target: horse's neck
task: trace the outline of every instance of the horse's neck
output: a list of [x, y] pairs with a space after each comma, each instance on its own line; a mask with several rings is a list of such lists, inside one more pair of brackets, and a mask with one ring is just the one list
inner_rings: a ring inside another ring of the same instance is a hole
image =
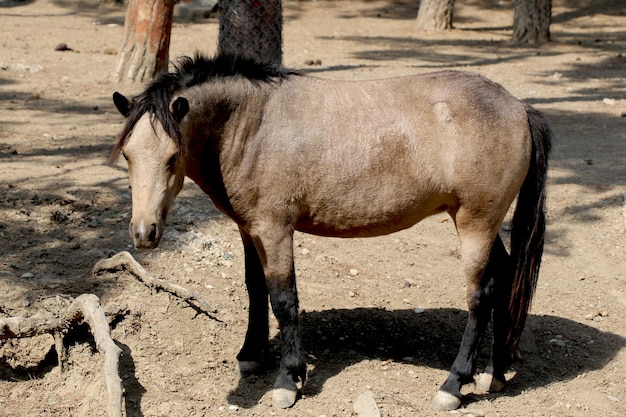
[[[238, 164], [248, 142], [258, 131], [265, 106], [274, 86], [266, 84], [255, 86], [251, 85], [249, 81], [241, 80], [230, 80], [222, 84], [213, 90], [213, 98], [207, 101], [200, 116], [205, 120], [208, 115], [211, 120], [211, 125], [207, 126], [207, 130], [211, 132], [211, 139], [216, 142], [215, 148], [210, 152], [218, 152], [222, 170], [234, 169], [234, 165]], [[208, 98], [212, 94], [207, 94]]]
[[232, 172], [240, 172], [249, 139], [255, 135], [259, 127], [264, 106], [273, 87], [265, 84], [256, 87], [246, 84], [225, 83], [221, 85], [205, 86], [190, 92], [193, 103], [188, 122], [188, 144], [187, 175], [207, 193], [222, 210], [228, 209], [229, 204], [224, 182]]

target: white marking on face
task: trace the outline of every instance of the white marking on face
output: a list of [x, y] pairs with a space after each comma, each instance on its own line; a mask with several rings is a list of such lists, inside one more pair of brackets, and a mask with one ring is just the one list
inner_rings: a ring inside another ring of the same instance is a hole
[[170, 138], [159, 123], [152, 124], [150, 116], [146, 113], [136, 124], [130, 137], [123, 148], [123, 153], [128, 163], [129, 179], [132, 192], [132, 217], [129, 231], [136, 247], [141, 248], [152, 248], [158, 246], [164, 227], [165, 217], [175, 197], [182, 187], [184, 176], [177, 157], [179, 149], [175, 141]]

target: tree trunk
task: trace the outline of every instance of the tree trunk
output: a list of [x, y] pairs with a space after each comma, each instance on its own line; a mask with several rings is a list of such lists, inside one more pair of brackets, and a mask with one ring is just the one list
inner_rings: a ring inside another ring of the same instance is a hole
[[276, 65], [282, 65], [282, 0], [221, 0], [219, 4], [220, 10], [220, 23], [218, 47], [218, 53], [228, 53], [245, 56]]
[[426, 31], [436, 31], [452, 29], [453, 27], [453, 22], [454, 0], [421, 0], [416, 21], [416, 29]]
[[551, 5], [551, 0], [516, 0], [514, 7], [513, 42], [520, 44], [541, 44], [550, 41]]
[[114, 80], [119, 81], [144, 82], [152, 79], [155, 75], [168, 69], [169, 57], [169, 48], [172, 23], [174, 0], [130, 0], [125, 19], [125, 33], [119, 55], [119, 61], [111, 75]]

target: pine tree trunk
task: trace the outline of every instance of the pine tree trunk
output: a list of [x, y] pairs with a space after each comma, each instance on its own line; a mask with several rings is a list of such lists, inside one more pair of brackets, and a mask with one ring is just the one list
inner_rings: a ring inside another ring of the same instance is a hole
[[453, 27], [453, 22], [454, 0], [421, 0], [416, 21], [416, 29], [426, 31], [436, 31], [452, 29]]
[[245, 56], [276, 65], [282, 65], [282, 0], [220, 0], [220, 25], [218, 47], [218, 53], [230, 53]]
[[155, 75], [168, 69], [169, 57], [169, 49], [173, 12], [174, 0], [130, 0], [125, 19], [125, 32], [119, 55], [119, 61], [111, 75], [114, 80], [119, 81], [144, 82], [152, 79]]
[[541, 44], [550, 41], [551, 5], [551, 0], [516, 0], [514, 8], [513, 42], [520, 44]]

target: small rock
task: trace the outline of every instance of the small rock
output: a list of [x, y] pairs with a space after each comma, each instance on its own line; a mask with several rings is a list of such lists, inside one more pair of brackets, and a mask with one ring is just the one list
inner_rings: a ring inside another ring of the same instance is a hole
[[380, 411], [373, 397], [373, 393], [370, 391], [366, 391], [357, 398], [354, 404], [354, 411], [358, 417], [381, 417]]
[[60, 43], [53, 49], [56, 51], [73, 51], [73, 49], [69, 47], [68, 46], [66, 43]]
[[85, 254], [88, 258], [102, 259], [106, 257], [105, 251], [101, 249], [97, 248], [93, 248], [88, 250]]
[[616, 397], [611, 395], [607, 395], [608, 399], [614, 402], [620, 402], [619, 398]]
[[586, 314], [584, 318], [588, 320], [593, 320], [597, 319], [599, 320], [603, 317], [607, 317], [609, 316], [609, 312], [606, 310], [599, 310], [594, 313], [590, 313]]
[[615, 99], [605, 98], [604, 97], [603, 102], [604, 104], [612, 106], [615, 105], [616, 100]]
[[565, 347], [566, 345], [565, 341], [564, 341], [560, 335], [557, 335], [557, 336], [549, 341], [550, 344], [553, 344], [560, 347]]
[[34, 274], [30, 272], [27, 272], [23, 274], [22, 273], [21, 278], [27, 279], [31, 279], [34, 278]]
[[239, 407], [236, 405], [230, 404], [228, 407], [228, 409], [233, 411], [237, 411]]
[[424, 308], [418, 307], [419, 308], [415, 308], [414, 311], [416, 314], [420, 314], [424, 312], [425, 310]]
[[359, 272], [357, 269], [350, 269], [349, 272], [349, 274], [353, 276], [357, 276]]
[[304, 256], [305, 255], [309, 254], [310, 252], [308, 249], [304, 248], [301, 250], [301, 252]]

